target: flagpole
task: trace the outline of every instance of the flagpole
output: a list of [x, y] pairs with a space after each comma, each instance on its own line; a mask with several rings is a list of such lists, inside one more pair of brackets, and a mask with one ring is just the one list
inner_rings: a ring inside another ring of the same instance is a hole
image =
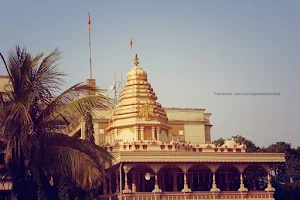
[[89, 17], [89, 46], [90, 60], [90, 79], [92, 79], [92, 65], [91, 50], [91, 27], [90, 23], [91, 23], [90, 17], [90, 13], [88, 13]]
[[132, 62], [132, 66], [134, 66], [134, 54], [132, 50], [133, 43], [132, 38], [132, 36], [130, 40], [131, 50]]

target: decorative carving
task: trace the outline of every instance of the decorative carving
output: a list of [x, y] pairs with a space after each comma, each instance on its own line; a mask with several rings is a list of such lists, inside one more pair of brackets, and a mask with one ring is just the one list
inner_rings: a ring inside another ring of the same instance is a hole
[[151, 116], [152, 117], [154, 113], [154, 109], [153, 105], [151, 105], [147, 103], [145, 104], [142, 106], [141, 105], [140, 111], [140, 115], [146, 119], [144, 120], [151, 120]]

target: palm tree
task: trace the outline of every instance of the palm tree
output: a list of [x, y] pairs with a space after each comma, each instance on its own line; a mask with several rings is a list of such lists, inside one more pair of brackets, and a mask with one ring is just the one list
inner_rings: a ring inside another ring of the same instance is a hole
[[0, 54], [9, 77], [10, 81], [5, 92], [0, 93], [0, 139], [6, 142], [5, 157], [6, 166], [12, 175], [14, 191], [20, 200], [20, 188], [23, 188], [23, 183], [28, 183], [31, 181], [37, 185], [40, 200], [45, 194], [45, 188], [50, 185], [57, 184], [61, 180], [70, 178], [81, 188], [87, 190], [100, 186], [105, 175], [105, 168], [112, 165], [112, 155], [100, 147], [87, 140], [83, 140], [70, 137], [63, 133], [66, 127], [75, 122], [91, 108], [101, 108], [106, 107], [105, 101], [107, 97], [100, 95], [81, 95], [90, 92], [95, 92], [98, 90], [88, 86], [84, 83], [79, 83], [62, 92], [63, 79], [61, 78], [66, 75], [57, 70], [57, 62], [61, 59], [61, 54], [57, 48], [42, 60], [43, 55], [45, 54], [41, 53], [34, 57], [24, 48], [17, 47], [10, 51], [7, 62], [1, 53]]

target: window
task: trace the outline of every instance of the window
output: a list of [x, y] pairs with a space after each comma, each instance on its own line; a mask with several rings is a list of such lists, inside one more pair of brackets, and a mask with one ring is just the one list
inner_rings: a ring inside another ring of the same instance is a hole
[[104, 133], [104, 129], [99, 129], [99, 134], [103, 135]]
[[179, 135], [182, 136], [184, 135], [184, 131], [183, 130], [179, 130]]

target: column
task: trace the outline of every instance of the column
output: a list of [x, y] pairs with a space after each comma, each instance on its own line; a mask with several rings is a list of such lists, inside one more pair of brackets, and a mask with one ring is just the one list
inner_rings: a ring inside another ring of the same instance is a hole
[[155, 183], [154, 190], [151, 192], [156, 193], [160, 193], [163, 191], [159, 188], [158, 181], [158, 177], [157, 173], [159, 172], [155, 172]]
[[156, 127], [157, 131], [156, 135], [156, 139], [159, 140], [160, 132], [160, 127]]
[[134, 173], [132, 173], [132, 192], [135, 193], [136, 191], [136, 174]]
[[156, 140], [155, 135], [155, 128], [156, 127], [152, 126], [152, 140]]
[[267, 175], [268, 183], [267, 188], [264, 190], [267, 191], [271, 192], [272, 190], [272, 192], [275, 191], [275, 188], [272, 187], [271, 180], [270, 172], [268, 172], [268, 177]]
[[129, 189], [128, 182], [128, 176], [127, 178], [129, 170], [126, 166], [123, 167], [124, 171], [125, 179], [125, 183], [123, 193], [131, 193], [131, 190]]
[[240, 173], [240, 189], [239, 187], [238, 191], [243, 192], [244, 192], [248, 191], [247, 187], [246, 189], [243, 182], [243, 176], [241, 171]]
[[140, 128], [141, 140], [144, 141], [144, 127], [142, 125]]
[[215, 172], [212, 173], [213, 177], [213, 180], [212, 187], [210, 191], [213, 192], [220, 192], [220, 191], [219, 187], [218, 189], [216, 183]]
[[191, 192], [191, 188], [190, 190], [187, 183], [187, 173], [188, 172], [184, 171], [184, 189], [183, 187], [182, 192]]
[[138, 141], [138, 133], [139, 127], [137, 126], [135, 126], [133, 127], [135, 139], [133, 140]]

